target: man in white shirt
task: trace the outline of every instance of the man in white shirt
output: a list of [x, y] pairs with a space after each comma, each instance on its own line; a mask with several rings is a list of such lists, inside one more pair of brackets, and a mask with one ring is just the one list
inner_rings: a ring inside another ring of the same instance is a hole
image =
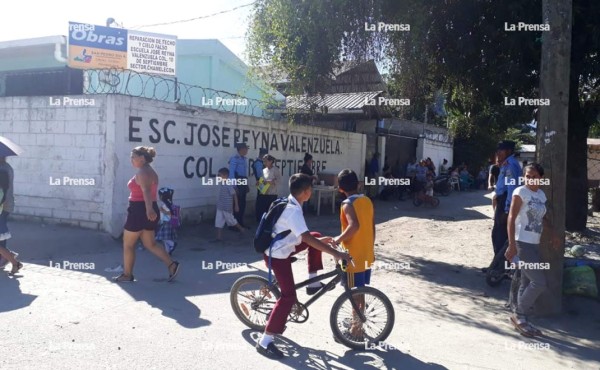
[[[283, 358], [283, 353], [274, 345], [274, 335], [283, 333], [288, 316], [293, 306], [297, 302], [294, 278], [291, 265], [290, 256], [308, 248], [308, 260], [309, 278], [316, 277], [318, 271], [323, 269], [321, 252], [328, 253], [337, 259], [350, 260], [350, 256], [335, 249], [326, 243], [332, 243], [333, 239], [329, 237], [322, 237], [317, 233], [311, 233], [306, 225], [302, 210], [302, 204], [310, 199], [312, 192], [312, 178], [304, 174], [293, 174], [289, 180], [290, 193], [287, 206], [273, 227], [273, 234], [278, 234], [285, 231], [290, 230], [288, 235], [274, 243], [271, 248], [265, 251], [264, 259], [268, 267], [269, 261], [269, 252], [271, 256], [271, 266], [279, 285], [281, 295], [269, 317], [264, 333], [257, 343], [256, 348], [258, 352], [264, 355], [277, 358]], [[315, 294], [322, 288], [322, 284], [318, 282], [307, 288], [307, 294]]]

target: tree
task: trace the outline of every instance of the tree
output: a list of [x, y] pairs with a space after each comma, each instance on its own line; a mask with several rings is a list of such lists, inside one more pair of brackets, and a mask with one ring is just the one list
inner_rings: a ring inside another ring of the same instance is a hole
[[[545, 230], [540, 241], [540, 256], [542, 261], [550, 264], [551, 268], [545, 272], [548, 288], [547, 293], [535, 302], [536, 314], [556, 314], [561, 312], [562, 298], [564, 246], [566, 178], [564, 177], [567, 161], [567, 140], [569, 100], [569, 71], [571, 40], [571, 0], [543, 0], [543, 11], [552, 26], [554, 31], [543, 34], [542, 58], [540, 72], [540, 95], [550, 100], [550, 105], [540, 107], [537, 137], [537, 146], [538, 162], [550, 170], [544, 175], [550, 179], [552, 185], [545, 191], [548, 199], [547, 216], [553, 225], [553, 230]], [[553, 245], [551, 233], [558, 235], [560, 245]]]
[[[530, 121], [534, 106], [506, 106], [505, 99], [522, 97], [537, 98], [538, 93], [541, 52], [541, 32], [513, 32], [505, 30], [505, 24], [543, 24], [541, 0], [524, 1], [466, 0], [382, 0], [378, 1], [356, 0], [259, 0], [256, 5], [249, 33], [250, 60], [260, 65], [268, 64], [286, 74], [294, 81], [299, 91], [318, 92], [328, 81], [340, 61], [373, 58], [388, 64], [394, 95], [411, 98], [411, 104], [432, 104], [434, 91], [443, 90], [446, 95], [446, 107], [457, 144], [491, 142], [503, 138], [507, 128]], [[587, 192], [586, 140], [590, 125], [597, 120], [600, 106], [600, 40], [600, 3], [593, 0], [573, 0], [573, 8], [567, 174], [567, 229], [582, 230], [586, 225]], [[410, 32], [367, 32], [364, 25], [378, 23], [410, 25]], [[490, 153], [489, 146], [479, 146], [482, 150], [468, 154], [486, 158]]]

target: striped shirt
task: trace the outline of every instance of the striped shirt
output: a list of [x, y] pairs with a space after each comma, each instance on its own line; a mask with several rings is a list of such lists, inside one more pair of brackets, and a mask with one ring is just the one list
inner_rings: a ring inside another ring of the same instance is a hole
[[231, 213], [233, 213], [233, 198], [236, 194], [234, 185], [220, 184], [218, 188], [219, 192], [217, 204], [217, 209], [220, 210]]
[[230, 158], [229, 163], [229, 178], [233, 179], [241, 177], [247, 178], [248, 174], [248, 170], [247, 167], [246, 158], [236, 154]]

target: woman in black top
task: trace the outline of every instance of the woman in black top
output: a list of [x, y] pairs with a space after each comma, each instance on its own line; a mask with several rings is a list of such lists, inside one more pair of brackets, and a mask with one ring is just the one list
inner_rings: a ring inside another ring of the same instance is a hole
[[312, 169], [313, 161], [313, 157], [309, 153], [305, 153], [304, 159], [304, 163], [301, 168], [300, 173], [302, 173], [312, 177], [314, 182], [318, 181], [318, 178], [314, 173]]

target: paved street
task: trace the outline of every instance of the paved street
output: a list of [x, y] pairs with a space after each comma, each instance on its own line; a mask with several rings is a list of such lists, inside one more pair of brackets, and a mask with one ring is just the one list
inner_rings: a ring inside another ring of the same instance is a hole
[[[228, 241], [221, 244], [208, 243], [215, 236], [210, 223], [184, 229], [175, 256], [183, 265], [176, 283], [166, 283], [167, 268], [146, 251], [138, 251], [134, 284], [117, 285], [107, 279], [114, 274], [104, 270], [122, 263], [120, 242], [103, 233], [61, 226], [18, 221], [9, 224], [14, 237], [8, 245], [20, 253], [25, 266], [16, 278], [0, 273], [0, 322], [3, 334], [0, 338], [0, 369], [13, 369], [312, 369], [600, 369], [600, 303], [591, 300], [568, 298], [563, 316], [535, 320], [548, 337], [538, 340], [529, 340], [517, 334], [508, 323], [508, 315], [504, 308], [509, 282], [493, 289], [487, 286], [479, 269], [492, 258], [489, 237], [491, 209], [483, 191], [444, 196], [438, 209], [416, 208], [409, 202], [377, 202], [377, 259], [383, 263], [373, 274], [372, 285], [383, 291], [394, 303], [396, 315], [395, 329], [386, 342], [395, 348], [352, 351], [333, 341], [329, 324], [329, 311], [333, 302], [342, 291], [338, 288], [310, 307], [310, 318], [305, 324], [290, 324], [281, 343], [289, 357], [278, 363], [255, 353], [254, 344], [257, 333], [244, 327], [233, 314], [229, 301], [229, 289], [237, 278], [247, 273], [265, 273], [264, 265], [252, 248], [250, 232], [242, 238], [237, 233], [227, 232]], [[309, 227], [332, 235], [339, 227], [338, 215], [329, 215], [325, 206], [323, 215], [308, 217]], [[305, 260], [294, 263], [297, 280], [306, 278]], [[241, 266], [231, 269], [223, 263], [233, 263]], [[334, 265], [327, 256], [328, 268]], [[94, 268], [75, 270], [71, 267]]]

